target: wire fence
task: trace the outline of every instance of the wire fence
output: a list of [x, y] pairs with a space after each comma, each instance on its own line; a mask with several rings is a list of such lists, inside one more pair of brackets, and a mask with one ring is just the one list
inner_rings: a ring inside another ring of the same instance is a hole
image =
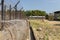
[[[16, 3], [14, 7], [13, 8], [11, 4], [9, 5], [9, 9], [7, 9], [7, 5], [5, 4], [5, 0], [1, 0], [1, 4], [0, 2], [1, 6], [0, 17], [0, 21], [1, 19], [0, 23], [2, 21], [12, 20], [19, 19], [24, 19], [25, 17], [23, 14], [23, 10], [22, 12], [23, 7], [22, 6], [20, 10], [18, 10], [17, 7], [20, 2], [20, 0], [17, 2]], [[0, 24], [1, 24], [1, 28], [0, 29], [3, 29], [5, 23], [3, 22], [1, 23]]]

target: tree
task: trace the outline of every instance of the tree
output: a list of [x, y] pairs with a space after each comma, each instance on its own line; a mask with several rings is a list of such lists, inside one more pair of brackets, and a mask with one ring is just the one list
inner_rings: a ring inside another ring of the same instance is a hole
[[26, 16], [46, 16], [46, 12], [45, 11], [37, 10], [27, 10], [29, 11], [25, 11]]

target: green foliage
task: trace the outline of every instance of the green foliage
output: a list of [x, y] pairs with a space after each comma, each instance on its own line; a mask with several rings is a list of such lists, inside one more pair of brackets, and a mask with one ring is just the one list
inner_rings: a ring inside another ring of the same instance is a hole
[[32, 11], [27, 11], [25, 12], [26, 16], [32, 16]]
[[46, 12], [45, 11], [35, 10], [27, 10], [29, 11], [25, 11], [26, 16], [46, 16]]

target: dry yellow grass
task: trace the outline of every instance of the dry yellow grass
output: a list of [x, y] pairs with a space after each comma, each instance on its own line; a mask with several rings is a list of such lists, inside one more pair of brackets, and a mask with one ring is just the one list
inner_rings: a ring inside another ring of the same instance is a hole
[[[45, 20], [45, 22], [44, 22], [40, 20], [30, 20], [31, 26], [33, 27], [35, 35], [37, 40], [60, 40], [60, 21], [49, 21]], [[39, 28], [43, 29], [41, 31], [37, 31], [38, 28], [39, 30]]]
[[3, 34], [0, 30], [0, 39], [3, 35]]
[[42, 27], [50, 27], [51, 26], [48, 21], [45, 20], [44, 22], [41, 20], [30, 20], [30, 22], [31, 26], [35, 28]]

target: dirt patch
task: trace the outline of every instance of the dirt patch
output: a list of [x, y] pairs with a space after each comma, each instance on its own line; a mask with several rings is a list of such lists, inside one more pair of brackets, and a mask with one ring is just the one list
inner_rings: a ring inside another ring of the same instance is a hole
[[3, 31], [0, 32], [0, 40], [26, 40], [28, 35], [29, 30], [29, 26], [26, 25], [28, 25], [26, 20], [11, 20], [9, 21], [5, 21], [4, 27]]

